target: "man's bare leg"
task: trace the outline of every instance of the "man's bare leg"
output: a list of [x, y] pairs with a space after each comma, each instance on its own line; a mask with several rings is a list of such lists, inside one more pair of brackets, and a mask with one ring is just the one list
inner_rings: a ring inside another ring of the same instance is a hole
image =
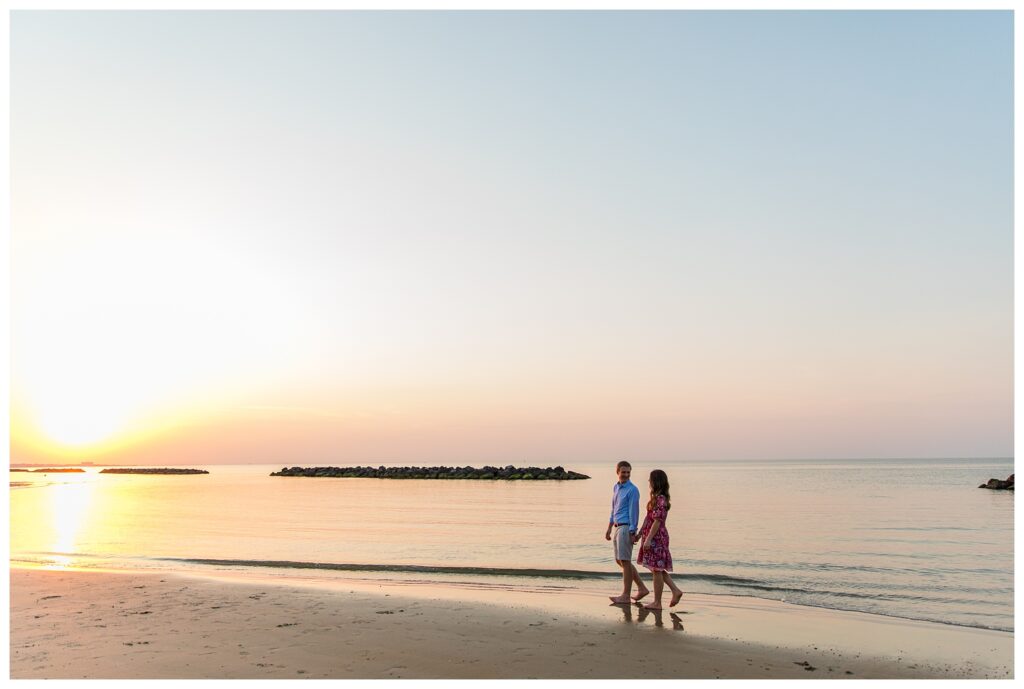
[[623, 593], [618, 597], [610, 597], [611, 601], [616, 604], [628, 604], [630, 601], [630, 594], [631, 586], [633, 581], [634, 575], [638, 576], [635, 569], [630, 561], [616, 560], [616, 563], [623, 569]]
[[638, 602], [651, 592], [649, 590], [643, 582], [637, 569], [631, 562], [630, 564], [633, 574], [633, 580], [637, 586], [637, 595], [632, 597], [633, 602]]

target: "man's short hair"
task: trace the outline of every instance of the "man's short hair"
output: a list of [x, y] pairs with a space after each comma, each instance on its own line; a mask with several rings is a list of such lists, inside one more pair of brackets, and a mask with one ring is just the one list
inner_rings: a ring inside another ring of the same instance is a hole
[[631, 465], [628, 461], [624, 460], [622, 460], [617, 463], [616, 468], [616, 472], [618, 472], [621, 468], [626, 467], [630, 468], [631, 470]]

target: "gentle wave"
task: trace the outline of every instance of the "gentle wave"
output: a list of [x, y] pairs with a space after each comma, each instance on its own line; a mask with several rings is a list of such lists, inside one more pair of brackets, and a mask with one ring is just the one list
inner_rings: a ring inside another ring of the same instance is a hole
[[[583, 570], [557, 569], [438, 566], [394, 564], [360, 564], [232, 559], [178, 558], [165, 557], [149, 559], [207, 565], [256, 567], [282, 569], [313, 569], [339, 571], [395, 573], [421, 573], [459, 575], [502, 576], [532, 578], [575, 579], [579, 580], [620, 579], [621, 573]], [[774, 584], [770, 582], [721, 574], [701, 573], [673, 573], [673, 579], [713, 582], [717, 584], [745, 589], [786, 594], [803, 594], [817, 596], [832, 596], [885, 601], [900, 600], [926, 602], [940, 601], [976, 604], [985, 604], [986, 600], [880, 592], [860, 592], [805, 588]]]
[[757, 590], [823, 596], [833, 596], [864, 599], [868, 600], [936, 602], [972, 604], [984, 605], [990, 602], [984, 599], [974, 599], [886, 593], [876, 592], [866, 593], [781, 586], [774, 586], [769, 584], [755, 583], [751, 584], [743, 583], [736, 583], [735, 586]]
[[[835, 564], [831, 563], [799, 561], [787, 562], [755, 561], [736, 560], [732, 561], [694, 558], [686, 560], [691, 564], [708, 566], [735, 567], [744, 567], [758, 569], [800, 572], [813, 571], [827, 572], [887, 574], [910, 574], [917, 576], [924, 574], [1005, 574], [1006, 570], [1002, 569], [979, 567], [968, 568], [943, 566], [923, 567], [902, 567]], [[857, 553], [866, 557], [871, 556], [880, 557], [877, 553]]]
[[[238, 559], [230, 560], [215, 559], [158, 557], [149, 559], [197, 564], [294, 569], [317, 569], [339, 571], [404, 573], [463, 574], [473, 575], [568, 579], [621, 579], [621, 573], [563, 569], [473, 567], [388, 564], [356, 564], [309, 562], [253, 560]], [[673, 579], [684, 579], [710, 581], [722, 584], [753, 585], [762, 583], [755, 580], [716, 574], [673, 574]]]

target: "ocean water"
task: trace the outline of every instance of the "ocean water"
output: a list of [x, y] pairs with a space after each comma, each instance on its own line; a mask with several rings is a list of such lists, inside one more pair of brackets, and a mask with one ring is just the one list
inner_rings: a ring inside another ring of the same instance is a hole
[[[297, 571], [328, 577], [414, 578], [505, 587], [512, 596], [518, 587], [596, 589], [616, 594], [621, 579], [605, 537], [615, 465], [564, 463], [565, 468], [591, 475], [591, 480], [531, 482], [270, 477], [284, 465], [203, 465], [211, 474], [194, 476], [99, 475], [99, 466], [81, 474], [11, 473], [11, 563], [34, 566], [169, 569], [255, 569], [284, 576]], [[979, 483], [1013, 473], [1013, 459], [695, 462], [655, 465], [633, 462], [633, 478], [645, 500], [650, 469], [664, 468], [671, 482], [672, 508], [667, 519], [677, 582], [685, 591], [762, 597], [794, 603], [1008, 631], [1013, 629], [1013, 492], [978, 490]]]

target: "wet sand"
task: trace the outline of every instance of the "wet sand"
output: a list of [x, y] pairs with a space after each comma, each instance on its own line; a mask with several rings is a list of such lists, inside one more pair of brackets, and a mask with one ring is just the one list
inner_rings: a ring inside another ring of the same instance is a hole
[[434, 584], [382, 585], [375, 581], [257, 576], [225, 571], [217, 575], [22, 569], [11, 568], [11, 678], [495, 678], [868, 678], [1013, 677], [1013, 634], [723, 596], [686, 596], [679, 612], [646, 613], [635, 608], [611, 606], [596, 596], [477, 590]]

